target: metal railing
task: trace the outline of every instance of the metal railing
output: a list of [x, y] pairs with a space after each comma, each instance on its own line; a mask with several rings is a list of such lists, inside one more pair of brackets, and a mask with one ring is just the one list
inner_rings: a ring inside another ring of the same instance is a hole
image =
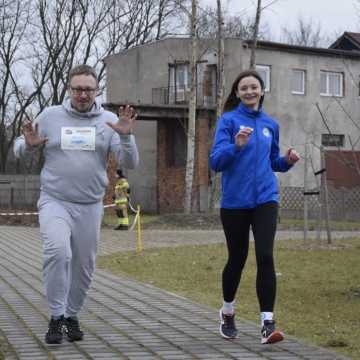
[[[157, 105], [163, 105], [186, 104], [189, 102], [190, 96], [190, 88], [186, 86], [172, 86], [168, 87], [152, 88], [152, 104]], [[200, 83], [197, 86], [197, 106], [206, 106], [213, 107], [216, 103], [216, 85], [207, 85]]]

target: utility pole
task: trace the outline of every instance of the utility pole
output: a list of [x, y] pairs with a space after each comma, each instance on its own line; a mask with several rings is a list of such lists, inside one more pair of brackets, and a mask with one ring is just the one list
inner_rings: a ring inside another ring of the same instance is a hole
[[[327, 182], [326, 175], [326, 171], [324, 171], [321, 176], [321, 181], [323, 197], [323, 203], [325, 206], [325, 219], [326, 223], [327, 239], [328, 244], [332, 243], [330, 227], [329, 203], [328, 192]], [[322, 169], [326, 169], [325, 160], [324, 149], [322, 145], [320, 147], [321, 163], [321, 167]]]
[[308, 220], [308, 197], [306, 194], [308, 190], [307, 182], [308, 172], [308, 151], [307, 140], [305, 141], [305, 145], [304, 158], [305, 156], [304, 163], [304, 246], [307, 242]]

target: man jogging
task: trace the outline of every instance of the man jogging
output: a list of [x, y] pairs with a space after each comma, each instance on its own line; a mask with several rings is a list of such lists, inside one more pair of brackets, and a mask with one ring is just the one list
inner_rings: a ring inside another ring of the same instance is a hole
[[62, 342], [64, 329], [69, 341], [83, 340], [83, 333], [80, 328], [77, 316], [85, 300], [94, 273], [97, 246], [99, 239], [103, 208], [102, 200], [108, 183], [106, 168], [109, 152], [115, 154], [117, 161], [122, 167], [133, 168], [138, 164], [138, 151], [132, 131], [136, 117], [134, 109], [128, 106], [120, 109], [119, 118], [112, 113], [103, 109], [97, 99], [98, 85], [97, 75], [92, 67], [85, 65], [79, 65], [70, 71], [68, 89], [69, 96], [62, 105], [48, 107], [39, 115], [34, 124], [28, 121], [23, 127], [23, 135], [16, 139], [14, 147], [15, 156], [19, 157], [43, 145], [45, 162], [41, 172], [41, 191], [38, 203], [40, 228], [43, 245], [43, 275], [45, 291], [51, 317], [45, 339], [47, 344], [58, 344]]

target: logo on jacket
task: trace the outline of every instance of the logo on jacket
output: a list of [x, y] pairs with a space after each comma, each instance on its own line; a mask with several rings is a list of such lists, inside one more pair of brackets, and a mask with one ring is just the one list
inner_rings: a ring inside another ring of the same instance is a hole
[[263, 127], [263, 131], [262, 131], [264, 136], [269, 137], [270, 137], [270, 133], [269, 129], [265, 127], [264, 129]]

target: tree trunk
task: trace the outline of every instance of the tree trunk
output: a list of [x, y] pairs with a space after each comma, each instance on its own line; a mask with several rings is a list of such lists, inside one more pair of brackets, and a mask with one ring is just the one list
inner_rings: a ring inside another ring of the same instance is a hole
[[[211, 138], [213, 138], [215, 132], [217, 120], [221, 116], [223, 107], [223, 101], [225, 84], [224, 67], [224, 48], [223, 25], [223, 18], [221, 4], [221, 0], [217, 0], [217, 16], [218, 30], [217, 34], [218, 46], [217, 53], [218, 51], [217, 82], [217, 91], [216, 114], [216, 120], [213, 124], [211, 130]], [[214, 213], [216, 201], [218, 200], [220, 190], [220, 174], [213, 171], [211, 171], [211, 178], [209, 206], [209, 211]]]
[[188, 125], [187, 138], [187, 159], [186, 163], [185, 186], [184, 211], [187, 214], [191, 213], [192, 207], [192, 194], [195, 159], [195, 145], [196, 123], [196, 112], [197, 96], [196, 92], [197, 86], [197, 73], [196, 69], [197, 59], [197, 36], [196, 32], [197, 22], [197, 0], [192, 0], [191, 27], [191, 59], [190, 63], [191, 71], [191, 87], [189, 103]]

